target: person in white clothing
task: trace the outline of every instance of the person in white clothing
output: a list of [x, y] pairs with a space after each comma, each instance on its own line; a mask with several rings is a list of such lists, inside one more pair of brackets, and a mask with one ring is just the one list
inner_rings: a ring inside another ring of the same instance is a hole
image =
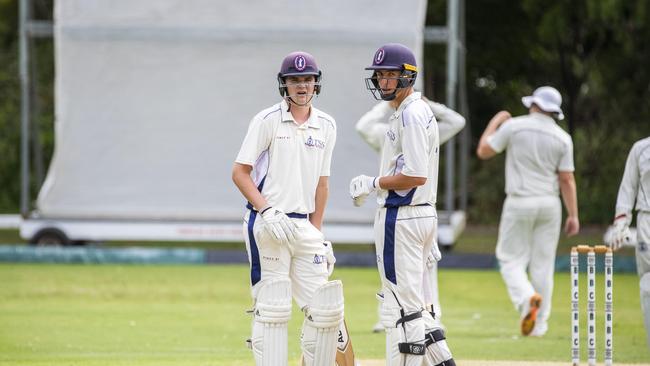
[[480, 139], [477, 151], [478, 158], [488, 159], [506, 149], [506, 196], [500, 221], [496, 254], [502, 275], [512, 302], [520, 314], [521, 333], [526, 336], [543, 336], [547, 331], [551, 307], [555, 258], [561, 227], [562, 208], [557, 194], [561, 193], [568, 214], [564, 227], [566, 234], [570, 236], [577, 234], [579, 229], [576, 186], [574, 175], [573, 145], [571, 137], [557, 124], [554, 118], [560, 120], [564, 118], [561, 108], [562, 99], [560, 94], [554, 87], [544, 86], [535, 90], [532, 96], [523, 97], [522, 102], [529, 110], [529, 114], [513, 118], [507, 111], [498, 112], [490, 121]]
[[321, 229], [328, 192], [331, 158], [336, 139], [336, 124], [332, 117], [312, 106], [312, 100], [321, 90], [321, 73], [313, 56], [305, 52], [292, 52], [284, 58], [277, 78], [282, 101], [263, 110], [253, 117], [234, 165], [232, 175], [234, 183], [248, 201], [243, 227], [250, 265], [251, 292], [254, 300], [252, 336], [249, 342], [257, 365], [288, 365], [287, 324], [290, 318], [292, 297], [305, 315], [302, 331], [301, 344], [304, 366], [332, 366], [335, 362], [338, 334], [343, 322], [343, 294], [341, 281], [327, 281], [334, 262], [331, 244], [325, 241]]
[[644, 316], [648, 347], [650, 348], [650, 251], [648, 247], [650, 242], [650, 136], [636, 142], [631, 149], [628, 155], [623, 176], [619, 189], [616, 204], [616, 212], [613, 224], [614, 228], [610, 245], [616, 251], [624, 244], [631, 241], [629, 226], [633, 217], [632, 211], [637, 210], [636, 223], [637, 227], [636, 254], [637, 271], [640, 278], [640, 293], [641, 305]]
[[439, 141], [437, 122], [430, 107], [412, 87], [418, 74], [414, 53], [404, 45], [392, 43], [380, 47], [375, 53], [372, 64], [365, 69], [372, 71], [372, 76], [366, 79], [366, 85], [376, 99], [386, 100], [394, 111], [384, 131], [381, 152], [381, 162], [378, 176], [359, 175], [350, 181], [350, 194], [356, 207], [362, 205], [371, 193], [376, 192], [379, 206], [375, 218], [375, 245], [378, 267], [382, 281], [381, 308], [381, 320], [386, 330], [386, 366], [414, 366], [427, 365], [456, 366], [442, 330], [436, 326], [430, 312], [424, 311], [423, 282], [425, 260], [433, 248], [439, 253], [436, 242], [436, 194], [438, 175]]
[[[388, 127], [389, 120], [395, 112], [388, 101], [381, 101], [359, 119], [356, 125], [356, 130], [371, 148], [378, 152], [381, 150]], [[427, 257], [425, 269], [423, 294], [427, 311], [431, 313], [435, 321], [441, 323], [442, 310], [440, 305], [437, 276], [438, 260], [435, 248]], [[442, 104], [421, 97], [431, 109], [438, 124], [439, 134], [439, 141], [441, 145], [458, 133], [465, 125], [465, 118], [455, 111]], [[384, 328], [380, 320], [373, 326], [373, 332], [383, 332]], [[437, 245], [432, 247], [437, 248]]]

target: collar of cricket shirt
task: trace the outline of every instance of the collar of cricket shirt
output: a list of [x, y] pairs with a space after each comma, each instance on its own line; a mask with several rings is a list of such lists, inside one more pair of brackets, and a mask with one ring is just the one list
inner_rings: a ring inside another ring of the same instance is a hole
[[[301, 125], [298, 127], [306, 126], [302, 128], [310, 128], [319, 129], [320, 127], [318, 119], [318, 110], [312, 106], [311, 107], [310, 114], [309, 118]], [[290, 111], [288, 111], [288, 103], [284, 99], [280, 105], [281, 114], [282, 122], [291, 122], [296, 123], [294, 118]]]
[[398, 108], [395, 113], [398, 116], [402, 113], [405, 108], [413, 102], [419, 99], [421, 99], [421, 93], [419, 92], [413, 92], [408, 96], [404, 99]]
[[543, 113], [537, 112], [531, 112], [530, 115], [536, 119], [537, 119], [543, 122], [556, 124], [557, 122], [555, 119]]

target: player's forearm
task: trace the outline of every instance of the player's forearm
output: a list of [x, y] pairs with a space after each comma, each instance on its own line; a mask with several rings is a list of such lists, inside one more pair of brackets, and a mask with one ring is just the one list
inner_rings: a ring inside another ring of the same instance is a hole
[[633, 210], [638, 190], [639, 180], [639, 172], [637, 164], [631, 153], [628, 159], [618, 192], [616, 204], [616, 215], [623, 214], [629, 215]]
[[232, 173], [232, 179], [234, 183], [246, 199], [258, 210], [260, 210], [268, 205], [267, 201], [260, 193], [250, 176], [250, 174], [252, 167], [243, 164], [235, 163]]
[[561, 193], [568, 216], [577, 218], [578, 216], [577, 193], [575, 181], [573, 173], [564, 173], [560, 172], [560, 189]]
[[477, 149], [477, 156], [482, 159], [487, 159], [495, 155], [495, 153], [488, 143], [488, 138], [495, 133], [499, 126], [512, 117], [508, 111], [501, 111], [494, 116], [489, 122], [480, 139]]
[[380, 151], [385, 133], [388, 128], [387, 122], [390, 115], [386, 115], [378, 113], [373, 109], [360, 119], [355, 126], [356, 130], [367, 144], [376, 151]]
[[618, 216], [624, 214], [627, 216], [630, 216], [633, 210], [636, 199], [636, 190], [633, 190], [627, 187], [620, 186], [618, 194], [615, 209], [615, 215]]
[[466, 122], [464, 117], [455, 111], [441, 104], [429, 101], [429, 104], [438, 123], [439, 135], [439, 143], [442, 144], [449, 140], [465, 127]]
[[315, 208], [314, 212], [310, 214], [309, 219], [312, 224], [318, 229], [321, 230], [324, 214], [325, 208], [329, 194], [329, 187], [327, 179], [324, 180], [322, 179], [327, 177], [322, 177], [316, 189], [315, 198]]
[[411, 189], [425, 184], [427, 179], [423, 177], [414, 177], [403, 175], [402, 173], [392, 176], [386, 176], [380, 177], [377, 179], [380, 188], [386, 190], [402, 190]]

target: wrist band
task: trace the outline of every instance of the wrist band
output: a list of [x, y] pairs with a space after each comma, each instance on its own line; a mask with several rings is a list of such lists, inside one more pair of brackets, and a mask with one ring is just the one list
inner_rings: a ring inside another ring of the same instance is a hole
[[265, 206], [261, 211], [260, 209], [260, 214], [265, 214], [263, 213], [270, 209], [272, 208], [272, 206], [269, 205]]

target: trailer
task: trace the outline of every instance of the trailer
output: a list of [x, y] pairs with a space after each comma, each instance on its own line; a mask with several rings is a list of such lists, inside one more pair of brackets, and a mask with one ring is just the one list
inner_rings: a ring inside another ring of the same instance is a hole
[[[336, 118], [338, 130], [324, 230], [327, 239], [343, 243], [373, 243], [374, 206], [371, 201], [361, 208], [352, 207], [347, 190], [350, 179], [360, 173], [372, 174], [377, 168], [377, 156], [355, 133], [354, 124], [375, 102], [364, 88], [365, 69], [377, 47], [388, 42], [400, 42], [414, 49], [421, 64], [425, 32], [426, 0], [420, 0], [351, 2], [339, 0], [298, 4], [289, 0], [266, 2], [238, 2], [193, 0], [125, 1], [97, 0], [57, 0], [54, 5], [53, 33], [55, 44], [55, 151], [34, 209], [26, 212], [20, 226], [21, 236], [35, 244], [68, 244], [110, 241], [243, 241], [241, 224], [245, 202], [230, 180], [232, 164], [252, 116], [261, 109], [279, 101], [276, 77], [283, 56], [299, 48], [314, 54], [323, 70], [323, 92], [314, 104]], [[440, 211], [440, 244], [451, 245], [465, 226], [464, 211]], [[391, 27], [381, 27], [376, 21], [391, 13]]]

